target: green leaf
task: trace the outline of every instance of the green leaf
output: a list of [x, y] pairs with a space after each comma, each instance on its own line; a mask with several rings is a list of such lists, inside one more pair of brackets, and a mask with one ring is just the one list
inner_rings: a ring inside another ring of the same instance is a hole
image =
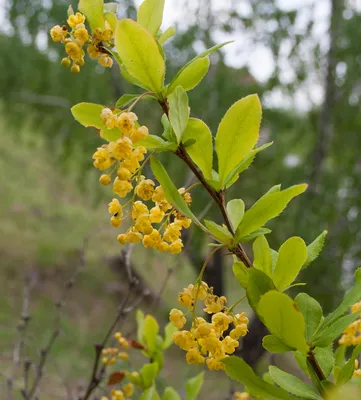
[[273, 272], [273, 281], [278, 290], [282, 291], [290, 285], [291, 285], [298, 275], [307, 257], [307, 248], [305, 242], [299, 237], [292, 237], [282, 244], [279, 250], [279, 253], [275, 269]]
[[161, 122], [163, 126], [164, 130], [164, 131], [162, 135], [164, 138], [170, 142], [175, 143], [177, 142], [175, 135], [169, 121], [168, 117], [164, 114], [162, 115]]
[[227, 211], [234, 230], [236, 230], [243, 218], [245, 210], [245, 203], [240, 199], [236, 199], [229, 201], [227, 204]]
[[316, 347], [314, 351], [316, 356], [316, 358], [321, 369], [324, 373], [325, 377], [328, 378], [331, 373], [334, 366], [335, 360], [333, 352], [333, 345], [331, 345], [327, 347]]
[[79, 11], [83, 13], [86, 17], [89, 23], [92, 30], [94, 30], [97, 28], [104, 29], [104, 23], [103, 10], [104, 6], [103, 4], [103, 0], [80, 0], [78, 6]]
[[167, 387], [164, 392], [162, 399], [163, 400], [181, 400], [181, 398], [177, 392], [171, 387]]
[[177, 330], [178, 332], [178, 328], [177, 328], [170, 322], [165, 326], [164, 331], [164, 338], [163, 349], [166, 349], [170, 347], [173, 343], [173, 335]]
[[274, 291], [270, 291], [262, 296], [259, 302], [257, 310], [259, 315], [262, 317], [266, 326], [269, 330], [271, 334], [275, 335], [290, 347], [296, 348], [305, 354], [309, 348], [305, 339], [305, 323], [303, 315], [298, 309], [294, 301], [288, 296], [286, 294]]
[[155, 386], [153, 384], [153, 386], [144, 391], [141, 395], [139, 399], [140, 400], [160, 400], [160, 398], [158, 394]]
[[257, 307], [260, 300], [263, 295], [268, 292], [275, 289], [275, 287], [270, 277], [269, 277], [264, 273], [254, 268], [250, 268], [248, 271], [247, 297], [250, 305], [253, 309], [253, 310], [257, 311]]
[[191, 211], [183, 198], [179, 193], [166, 171], [162, 164], [155, 157], [151, 157], [150, 162], [151, 168], [156, 178], [164, 189], [166, 198], [169, 203], [173, 205], [176, 209], [184, 215], [191, 219], [194, 223], [204, 231], [209, 232], [200, 222]]
[[321, 347], [325, 347], [331, 344], [336, 338], [340, 336], [345, 329], [359, 317], [359, 312], [354, 314], [347, 315], [338, 319], [330, 325], [322, 330], [317, 332], [312, 339], [312, 344]]
[[272, 335], [266, 335], [268, 336], [264, 336], [262, 340], [262, 344], [265, 349], [271, 353], [279, 353], [290, 352], [295, 351], [295, 348], [293, 348], [287, 345], [280, 339], [276, 336]]
[[323, 312], [321, 305], [313, 298], [305, 293], [301, 293], [296, 296], [295, 301], [298, 308], [303, 315], [306, 323], [306, 332], [305, 337], [308, 342], [310, 341], [314, 333], [322, 320]]
[[199, 167], [203, 174], [206, 179], [211, 179], [212, 177], [213, 151], [212, 134], [209, 128], [202, 120], [194, 118], [189, 118], [188, 123], [182, 135], [182, 142], [185, 143], [190, 140], [196, 140], [193, 144], [187, 146], [186, 150], [189, 155], [195, 164]]
[[272, 274], [272, 262], [271, 251], [267, 240], [264, 235], [260, 235], [253, 243], [253, 253], [254, 257], [253, 264], [254, 268], [262, 271], [271, 278]]
[[199, 58], [190, 63], [178, 74], [176, 76], [170, 83], [167, 91], [167, 95], [171, 94], [177, 86], [181, 86], [187, 91], [189, 91], [196, 87], [202, 80], [207, 73], [210, 65], [210, 60], [208, 56], [207, 57]]
[[155, 36], [159, 30], [162, 23], [165, 0], [144, 0], [140, 6], [138, 10], [137, 20], [139, 24], [143, 26], [150, 33]]
[[144, 313], [139, 309], [137, 309], [136, 312], [137, 331], [137, 340], [143, 344], [145, 344], [142, 342], [143, 338], [143, 328], [145, 317]]
[[220, 180], [223, 186], [228, 176], [234, 169], [250, 152], [257, 142], [259, 137], [259, 132], [262, 115], [262, 110], [260, 101], [257, 95], [250, 95], [238, 101], [228, 110], [220, 123], [216, 137], [216, 150], [218, 158], [218, 164]]
[[270, 229], [266, 228], [260, 228], [250, 234], [243, 237], [240, 241], [240, 242], [244, 242], [244, 243], [252, 241], [258, 237], [262, 235], [264, 235], [268, 234], [272, 232]]
[[324, 245], [328, 232], [325, 230], [309, 245], [307, 247], [308, 255], [303, 267], [304, 268], [308, 267], [313, 261], [317, 259]]
[[166, 151], [174, 151], [177, 149], [177, 145], [174, 143], [170, 143], [165, 141], [158, 136], [153, 135], [149, 135], [147, 138], [136, 143], [135, 142], [135, 147], [143, 146], [147, 149], [149, 150]]
[[109, 4], [115, 4], [117, 7], [117, 3], [109, 3], [104, 5], [104, 18], [110, 25], [114, 33], [116, 28], [116, 27], [118, 20], [118, 19], [114, 13], [115, 12], [107, 11], [105, 10], [105, 6], [107, 6]]
[[282, 191], [274, 193], [266, 194], [257, 201], [245, 214], [243, 219], [236, 232], [236, 243], [245, 236], [253, 232], [262, 227], [265, 223], [279, 215], [293, 198], [304, 192], [307, 188], [306, 184], [299, 184]]
[[188, 97], [186, 91], [182, 87], [178, 86], [174, 92], [168, 98], [170, 110], [169, 113], [169, 117], [170, 123], [172, 127], [177, 138], [177, 142], [180, 143], [182, 138], [183, 133], [187, 127], [189, 119], [189, 114]]
[[141, 368], [140, 373], [142, 384], [143, 389], [146, 389], [151, 387], [158, 373], [159, 367], [158, 368], [158, 363], [154, 362], [152, 363], [146, 364]]
[[256, 375], [252, 369], [243, 359], [233, 356], [223, 359], [222, 361], [225, 365], [227, 375], [232, 379], [241, 382], [253, 396], [260, 397], [284, 400], [289, 400], [294, 398], [281, 388], [276, 387], [266, 382]]
[[225, 244], [229, 244], [233, 241], [233, 237], [226, 226], [224, 225], [219, 225], [212, 221], [204, 220], [205, 225], [216, 239]]
[[235, 277], [239, 283], [243, 288], [247, 289], [248, 283], [248, 274], [249, 270], [245, 265], [243, 262], [238, 261], [233, 264], [232, 270], [233, 268], [233, 273]]
[[317, 334], [321, 333], [324, 330], [331, 325], [344, 314], [354, 304], [361, 300], [361, 267], [355, 273], [355, 283], [353, 287], [344, 297], [342, 302], [339, 307], [335, 308], [337, 309], [331, 313], [325, 318], [321, 324], [318, 329]]
[[[136, 99], [142, 95], [138, 93], [139, 94], [125, 94], [123, 95], [117, 100], [116, 105], [117, 108], [121, 108], [129, 104]], [[146, 96], [142, 96], [142, 100], [147, 100], [156, 99], [154, 96], [150, 95], [144, 95]]]
[[174, 27], [169, 27], [166, 31], [162, 33], [158, 39], [159, 44], [162, 45], [163, 45], [171, 38], [176, 34], [176, 28]]
[[271, 146], [273, 143], [272, 141], [252, 150], [234, 169], [227, 177], [225, 183], [227, 188], [233, 185], [238, 179], [239, 175], [243, 172], [248, 169], [253, 162], [256, 156], [259, 152], [264, 150]]
[[159, 50], [156, 40], [141, 25], [134, 21], [129, 19], [123, 19], [118, 22], [115, 34], [115, 46], [121, 60], [128, 73], [146, 87], [159, 94], [163, 86], [165, 70], [165, 62]]
[[290, 374], [285, 372], [274, 366], [270, 366], [269, 370], [271, 377], [275, 383], [288, 392], [298, 397], [309, 400], [322, 400], [322, 398], [316, 393], [312, 387], [298, 379], [298, 378]]
[[157, 322], [153, 316], [149, 315], [147, 315], [144, 320], [142, 332], [143, 333], [142, 338], [142, 343], [144, 343], [148, 348], [152, 353], [154, 351], [156, 347], [157, 335], [159, 331], [159, 326]]
[[188, 380], [186, 384], [186, 400], [195, 400], [197, 397], [202, 387], [204, 380], [204, 372], [201, 372], [201, 373], [194, 377]]

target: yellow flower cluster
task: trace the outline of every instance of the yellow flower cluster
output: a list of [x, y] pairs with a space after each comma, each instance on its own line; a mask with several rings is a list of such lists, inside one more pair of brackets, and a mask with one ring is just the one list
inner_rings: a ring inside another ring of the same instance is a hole
[[[342, 337], [340, 338], [339, 343], [341, 345], [352, 346], [356, 346], [361, 343], [361, 315], [360, 313], [360, 317], [346, 328], [343, 333]], [[357, 302], [359, 303], [354, 304], [351, 309], [352, 313], [355, 313], [361, 311], [361, 302]]]
[[235, 392], [234, 395], [234, 399], [237, 400], [249, 400], [250, 398], [250, 397], [249, 393], [245, 392]]
[[[224, 296], [220, 297], [213, 294], [213, 289], [209, 287], [204, 281], [199, 284], [190, 285], [179, 294], [178, 300], [181, 305], [187, 307], [193, 316], [192, 325], [190, 331], [184, 330], [173, 333], [173, 341], [182, 349], [186, 351], [186, 359], [189, 364], [202, 364], [206, 363], [210, 370], [219, 370], [224, 369], [224, 365], [221, 360], [234, 353], [239, 344], [238, 339], [246, 335], [248, 331], [248, 319], [243, 311], [241, 314], [234, 314], [233, 311], [225, 306], [227, 300]], [[177, 328], [182, 329], [186, 323], [186, 315], [180, 310], [176, 309], [172, 309], [170, 313], [170, 320]], [[195, 306], [198, 299], [204, 301], [205, 308], [203, 310], [207, 313], [212, 315], [211, 322], [207, 322], [203, 317], [194, 317]], [[232, 324], [233, 326], [228, 335], [224, 333], [229, 330]]]
[[[183, 245], [181, 238], [182, 228], [186, 229], [190, 227], [192, 221], [176, 211], [166, 200], [163, 188], [141, 174], [144, 165], [139, 164], [144, 160], [147, 151], [145, 147], [136, 144], [140, 141], [146, 139], [149, 134], [147, 127], [137, 124], [137, 116], [131, 112], [123, 112], [117, 113], [108, 108], [103, 108], [101, 117], [107, 129], [119, 129], [121, 136], [117, 141], [108, 143], [97, 149], [93, 156], [94, 161], [93, 166], [102, 172], [113, 166], [112, 172], [101, 175], [99, 180], [102, 185], [110, 185], [112, 181], [112, 175], [117, 175], [113, 181], [113, 191], [119, 198], [124, 198], [134, 189], [131, 201], [130, 212], [126, 216], [120, 201], [115, 198], [109, 204], [109, 212], [111, 216], [111, 224], [115, 227], [120, 227], [124, 219], [130, 217], [131, 224], [126, 233], [120, 234], [117, 239], [120, 244], [133, 243], [141, 243], [146, 247], [173, 254], [177, 254], [182, 251]], [[191, 195], [182, 187], [179, 192], [188, 204], [192, 202]], [[144, 203], [149, 201], [153, 203], [150, 208]]]
[[91, 36], [89, 33], [84, 23], [86, 19], [82, 13], [78, 12], [74, 14], [69, 15], [66, 25], [61, 26], [57, 25], [50, 30], [51, 37], [54, 42], [59, 42], [64, 44], [67, 57], [63, 58], [61, 62], [62, 65], [67, 68], [72, 64], [71, 71], [74, 73], [79, 73], [81, 68], [84, 64], [85, 51], [82, 48], [88, 44], [87, 51], [91, 58], [98, 59], [99, 64], [105, 67], [111, 67], [113, 63], [112, 59], [109, 55], [110, 53], [105, 49], [108, 47], [113, 47], [113, 39], [114, 35], [107, 22], [104, 30], [99, 29], [95, 29]]
[[126, 360], [129, 358], [129, 354], [126, 352], [121, 350], [128, 350], [130, 345], [129, 344], [128, 340], [124, 338], [120, 332], [117, 332], [114, 336], [114, 337], [117, 341], [118, 342], [120, 347], [115, 347], [107, 348], [103, 349], [102, 353], [103, 355], [104, 356], [102, 360], [103, 364], [108, 365], [112, 365], [116, 363], [118, 359], [122, 360]]

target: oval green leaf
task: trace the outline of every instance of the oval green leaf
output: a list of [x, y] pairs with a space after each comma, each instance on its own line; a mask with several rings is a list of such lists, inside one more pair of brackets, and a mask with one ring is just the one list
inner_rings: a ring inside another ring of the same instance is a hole
[[143, 26], [150, 33], [155, 36], [159, 30], [162, 23], [163, 15], [165, 0], [144, 0], [140, 6], [138, 10], [137, 20], [139, 24]]
[[92, 30], [97, 28], [104, 29], [104, 16], [103, 18], [104, 7], [103, 0], [80, 0], [79, 3], [78, 8], [86, 17], [89, 23]]

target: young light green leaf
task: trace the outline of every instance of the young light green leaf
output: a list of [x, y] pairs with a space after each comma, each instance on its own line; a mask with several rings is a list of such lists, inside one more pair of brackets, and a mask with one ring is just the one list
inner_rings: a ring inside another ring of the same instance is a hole
[[335, 352], [335, 359], [334, 370], [333, 377], [334, 375], [334, 380], [337, 381], [339, 372], [346, 363], [346, 356], [347, 346], [345, 345], [339, 345]]
[[323, 231], [311, 244], [307, 246], [308, 255], [303, 267], [304, 268], [308, 267], [313, 261], [317, 259], [322, 250], [323, 247], [328, 233], [327, 231]]
[[181, 398], [177, 392], [171, 387], [167, 387], [164, 392], [162, 399], [163, 400], [181, 400]]
[[210, 60], [208, 56], [206, 57], [196, 59], [185, 67], [170, 83], [167, 91], [167, 95], [171, 94], [177, 86], [181, 86], [187, 91], [189, 91], [196, 87], [202, 80], [207, 73], [210, 65]]
[[163, 45], [171, 38], [176, 34], [176, 28], [172, 26], [173, 27], [170, 27], [165, 31], [162, 33], [158, 39], [159, 44], [162, 45]]
[[229, 244], [233, 241], [233, 237], [226, 226], [224, 225], [219, 225], [212, 221], [204, 220], [205, 225], [216, 239], [225, 244]]
[[262, 296], [266, 293], [275, 289], [275, 287], [270, 277], [269, 277], [264, 273], [254, 268], [250, 268], [248, 271], [248, 276], [247, 295], [248, 301], [253, 310], [257, 311], [257, 307], [260, 300]]
[[164, 338], [163, 349], [166, 349], [170, 347], [173, 343], [173, 333], [174, 333], [179, 330], [173, 325], [174, 324], [170, 322], [165, 326], [164, 331]]
[[307, 384], [303, 382], [293, 375], [287, 373], [274, 366], [270, 366], [269, 371], [272, 379], [275, 383], [288, 392], [294, 395], [303, 399], [312, 400], [322, 400], [321, 396], [315, 392], [313, 388]]
[[[115, 12], [107, 11], [106, 12], [105, 7], [104, 8], [104, 18], [110, 25], [114, 33], [116, 28], [116, 27], [118, 20], [118, 19], [114, 13]], [[117, 6], [117, 3], [114, 3], [116, 6]], [[109, 5], [107, 4], [105, 4], [104, 6]], [[108, 3], [110, 4], [114, 4], [112, 3]]]
[[283, 293], [274, 291], [270, 291], [261, 297], [257, 308], [258, 314], [262, 317], [264, 322], [270, 333], [276, 336], [289, 346], [297, 349], [306, 354], [309, 348], [305, 339], [305, 322], [302, 313], [299, 311], [294, 302], [290, 297]]
[[144, 343], [148, 348], [151, 352], [154, 351], [156, 347], [157, 335], [159, 331], [159, 326], [157, 322], [153, 316], [149, 315], [147, 315], [144, 320], [144, 321], [142, 329], [142, 343]]
[[150, 162], [151, 168], [156, 178], [164, 189], [167, 201], [175, 207], [179, 211], [184, 215], [191, 219], [196, 225], [206, 232], [210, 233], [200, 222], [191, 211], [183, 198], [179, 193], [169, 176], [162, 164], [155, 157], [151, 157]]
[[356, 320], [357, 320], [359, 316], [358, 312], [354, 314], [351, 314], [341, 317], [327, 327], [317, 332], [312, 339], [312, 343], [314, 346], [323, 347], [329, 346], [335, 339], [339, 337], [346, 328]]
[[154, 363], [144, 364], [140, 371], [140, 375], [142, 383], [142, 387], [143, 389], [147, 389], [151, 387], [158, 373], [159, 368], [157, 362], [152, 362]]
[[189, 155], [195, 164], [199, 167], [203, 174], [206, 179], [212, 179], [213, 150], [213, 143], [212, 134], [209, 128], [202, 120], [194, 118], [189, 118], [189, 120], [185, 130], [183, 133], [182, 138], [183, 143], [189, 140], [193, 139], [195, 140], [194, 144], [187, 146], [186, 150]]
[[104, 6], [103, 4], [103, 0], [80, 0], [79, 3], [78, 8], [86, 17], [89, 23], [92, 30], [94, 30], [97, 28], [104, 29], [104, 23], [103, 10]]
[[259, 228], [259, 229], [246, 236], [241, 239], [241, 242], [245, 242], [244, 243], [252, 241], [258, 237], [262, 235], [266, 235], [272, 232], [270, 229], [266, 228]]
[[291, 347], [287, 345], [280, 339], [276, 336], [272, 335], [268, 335], [263, 337], [262, 344], [263, 346], [268, 352], [277, 354], [278, 353], [292, 352], [296, 350], [296, 349]]
[[338, 375], [337, 381], [337, 385], [341, 386], [345, 384], [352, 378], [355, 368], [355, 360], [357, 360], [361, 352], [361, 344], [360, 344], [354, 348], [352, 352], [352, 354], [350, 358], [344, 365], [341, 369]]
[[137, 309], [136, 313], [137, 331], [137, 339], [140, 343], [145, 344], [142, 342], [143, 338], [143, 328], [145, 317], [144, 313], [139, 309]]
[[243, 262], [238, 261], [234, 263], [232, 269], [233, 269], [233, 273], [235, 277], [239, 283], [243, 288], [247, 289], [248, 283], [248, 269]]
[[164, 151], [174, 151], [177, 149], [177, 145], [174, 143], [170, 143], [165, 141], [158, 136], [152, 135], [150, 135], [145, 139], [135, 143], [135, 147], [144, 146], [146, 149], [151, 150], [155, 150], [159, 152]]
[[225, 184], [227, 188], [233, 185], [238, 179], [239, 175], [243, 172], [248, 169], [253, 162], [256, 156], [259, 152], [264, 150], [271, 146], [273, 143], [272, 141], [252, 150], [234, 169], [227, 177], [225, 183]]
[[323, 320], [317, 331], [317, 335], [331, 325], [344, 314], [354, 304], [361, 300], [361, 267], [355, 273], [355, 282], [353, 287], [350, 291], [346, 293], [339, 307], [338, 307]]
[[249, 153], [253, 148], [257, 142], [259, 137], [259, 132], [262, 115], [262, 109], [260, 101], [257, 95], [250, 95], [238, 101], [228, 110], [220, 123], [216, 137], [216, 150], [218, 158], [218, 163], [220, 180], [223, 186], [228, 176]]
[[255, 231], [263, 226], [268, 221], [278, 216], [292, 199], [304, 192], [307, 188], [306, 184], [299, 184], [282, 191], [274, 193], [266, 194], [257, 201], [245, 214], [243, 219], [236, 232], [235, 240], [238, 242], [245, 236]]
[[121, 60], [128, 73], [146, 87], [159, 94], [163, 86], [165, 70], [165, 62], [159, 50], [156, 40], [150, 35], [148, 31], [135, 21], [128, 19], [123, 19], [118, 22], [115, 34], [115, 46]]
[[313, 335], [320, 323], [322, 319], [323, 313], [321, 305], [312, 297], [305, 293], [301, 293], [296, 296], [295, 301], [298, 308], [303, 315], [306, 323], [306, 332], [305, 337], [308, 343], [310, 341]]
[[188, 380], [186, 384], [186, 400], [195, 400], [197, 397], [202, 387], [204, 380], [204, 372], [201, 372], [201, 373], [194, 377]]
[[282, 291], [290, 285], [291, 285], [298, 275], [307, 257], [307, 248], [305, 242], [299, 237], [292, 237], [282, 244], [279, 250], [279, 253], [275, 269], [273, 272], [273, 281], [278, 290]]
[[165, 0], [144, 0], [140, 6], [138, 10], [137, 20], [139, 24], [143, 26], [150, 33], [155, 36], [159, 30], [162, 23]]
[[233, 356], [221, 360], [225, 365], [227, 375], [232, 379], [241, 382], [248, 390], [253, 396], [265, 398], [269, 399], [270, 398], [280, 400], [291, 400], [295, 398], [289, 394], [281, 388], [275, 386], [266, 382], [256, 375], [252, 369], [243, 359]]
[[[121, 108], [128, 105], [129, 104], [136, 99], [142, 95], [138, 93], [139, 94], [125, 94], [123, 95], [117, 100], [116, 105], [117, 108]], [[147, 100], [156, 99], [154, 96], [150, 95], [144, 95], [146, 96], [142, 96], [142, 100]]]
[[243, 218], [245, 210], [245, 203], [240, 199], [233, 199], [227, 203], [227, 211], [234, 230], [236, 230]]
[[258, 269], [262, 271], [271, 278], [272, 274], [272, 263], [271, 250], [268, 243], [267, 239], [264, 235], [260, 235], [253, 243], [253, 253], [254, 257], [253, 264], [254, 268]]
[[170, 111], [169, 112], [169, 117], [170, 123], [172, 127], [177, 138], [178, 143], [180, 143], [182, 138], [183, 133], [188, 125], [189, 117], [189, 112], [188, 97], [186, 91], [182, 87], [178, 86], [172, 94], [168, 97]]

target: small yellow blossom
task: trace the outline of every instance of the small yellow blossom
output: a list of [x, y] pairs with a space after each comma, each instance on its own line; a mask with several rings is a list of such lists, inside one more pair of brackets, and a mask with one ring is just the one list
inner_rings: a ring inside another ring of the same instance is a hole
[[80, 72], [80, 68], [79, 65], [75, 64], [73, 66], [72, 64], [71, 71], [73, 73], [78, 73]]
[[174, 255], [181, 253], [183, 246], [183, 244], [181, 240], [179, 239], [170, 244], [169, 249], [170, 253]]
[[61, 61], [61, 65], [65, 68], [69, 68], [71, 64], [71, 60], [67, 57], [63, 58]]
[[178, 224], [174, 223], [171, 223], [167, 228], [164, 233], [164, 240], [168, 241], [169, 242], [174, 242], [180, 238], [181, 234], [181, 229]]
[[126, 244], [127, 242], [127, 235], [125, 234], [119, 234], [117, 237], [117, 241], [122, 245]]
[[213, 371], [216, 370], [223, 370], [225, 369], [225, 365], [219, 360], [221, 359], [213, 358], [208, 358], [206, 361], [207, 367], [208, 365], [209, 370]]
[[148, 235], [152, 233], [153, 232], [153, 228], [150, 221], [149, 217], [146, 215], [140, 215], [136, 221], [135, 226], [134, 224], [134, 229], [146, 235]]
[[230, 331], [230, 334], [231, 338], [236, 339], [236, 340], [247, 335], [248, 329], [246, 324], [240, 324], [242, 325], [237, 325], [234, 329]]
[[147, 207], [144, 203], [140, 201], [136, 201], [132, 206], [131, 215], [133, 219], [134, 220], [138, 219], [141, 215], [149, 215], [149, 211]]
[[83, 28], [77, 29], [75, 32], [75, 37], [79, 40], [84, 44], [85, 43], [89, 40], [89, 34], [86, 28], [85, 27]]
[[110, 108], [104, 107], [100, 115], [101, 119], [108, 129], [112, 129], [116, 127], [117, 121], [116, 117], [113, 112]]
[[192, 348], [190, 349], [189, 349], [186, 355], [186, 360], [188, 364], [199, 364], [201, 365], [205, 363], [205, 359], [201, 354], [197, 348]]
[[123, 167], [119, 167], [117, 171], [117, 175], [120, 180], [129, 180], [131, 177], [131, 172], [127, 169]]
[[196, 346], [196, 342], [191, 332], [187, 331], [183, 330], [185, 331], [179, 331], [174, 333], [173, 335], [173, 339], [175, 343], [176, 344], [183, 350], [187, 351]]
[[187, 288], [178, 294], [178, 301], [181, 305], [191, 308], [189, 307], [193, 307], [194, 303], [194, 299], [193, 296], [192, 291]]
[[182, 311], [181, 311], [177, 309], [172, 309], [170, 313], [170, 320], [176, 328], [182, 329], [186, 322], [186, 319]]
[[117, 178], [116, 178], [113, 185], [113, 192], [122, 198], [126, 196], [132, 189], [132, 185], [130, 181], [126, 181], [120, 180]]
[[82, 51], [80, 47], [77, 43], [73, 42], [68, 42], [70, 43], [66, 43], [65, 48], [66, 53], [74, 60], [79, 60], [82, 56]]
[[222, 347], [224, 352], [228, 354], [233, 354], [238, 346], [239, 346], [239, 342], [237, 340], [233, 339], [229, 336], [227, 336], [223, 339], [222, 343]]
[[235, 392], [234, 395], [234, 399], [237, 400], [248, 400], [250, 399], [250, 395], [246, 392]]
[[160, 206], [156, 206], [150, 210], [150, 221], [153, 223], [160, 223], [163, 219], [165, 215], [164, 211], [163, 211], [158, 207]]
[[128, 353], [122, 352], [118, 354], [118, 358], [122, 360], [128, 360], [129, 358], [129, 357]]
[[165, 194], [164, 189], [160, 186], [158, 186], [155, 190], [152, 197], [152, 200], [157, 203], [161, 203], [164, 199], [165, 201]]
[[111, 182], [111, 176], [108, 174], [104, 174], [100, 176], [99, 181], [102, 185], [108, 186]]
[[74, 28], [79, 24], [81, 24], [85, 22], [85, 16], [79, 12], [78, 12], [74, 15], [70, 15], [67, 20], [68, 25], [73, 28]]
[[193, 330], [195, 331], [193, 333], [195, 338], [198, 339], [205, 338], [211, 334], [212, 330], [212, 325], [206, 322], [204, 322], [197, 326], [197, 328]]
[[94, 164], [93, 162], [94, 167], [101, 171], [108, 169], [114, 162], [114, 161], [115, 160], [111, 159], [110, 154], [106, 148], [102, 147], [101, 147], [97, 149], [97, 151], [93, 154]]
[[154, 187], [155, 183], [152, 180], [148, 179], [143, 179], [135, 188], [135, 193], [143, 200], [147, 201], [151, 199], [154, 193]]
[[107, 54], [103, 54], [99, 57], [98, 62], [101, 66], [102, 66], [106, 68], [111, 68], [113, 65], [113, 61], [111, 57]]
[[123, 392], [124, 391], [118, 390], [114, 390], [112, 393], [112, 400], [125, 400], [125, 396]]
[[224, 308], [224, 306], [227, 300], [224, 296], [219, 297], [215, 295], [211, 295], [206, 298], [205, 302], [206, 308], [205, 306], [204, 311], [210, 314], [221, 312]]
[[125, 113], [121, 113], [118, 117], [118, 126], [125, 135], [129, 135], [134, 129], [135, 127], [135, 123], [138, 119], [138, 118], [135, 113], [129, 112], [123, 112]]
[[65, 30], [61, 27], [59, 25], [55, 25], [50, 31], [50, 34], [53, 41], [56, 42], [61, 42], [66, 36], [67, 32], [66, 28]]
[[111, 221], [112, 226], [118, 228], [116, 227], [120, 227], [122, 223], [122, 218], [118, 216], [112, 216], [110, 221]]
[[145, 139], [149, 136], [149, 131], [147, 127], [143, 126], [135, 130], [131, 133], [130, 138], [134, 144], [135, 143]]
[[132, 231], [131, 231], [126, 234], [127, 240], [127, 242], [132, 243], [139, 243], [141, 242], [143, 237], [141, 233]]
[[89, 55], [92, 59], [97, 59], [102, 54], [95, 45], [89, 45], [87, 49], [87, 51]]
[[222, 333], [228, 329], [229, 325], [232, 321], [232, 318], [226, 314], [221, 312], [218, 312], [212, 316], [212, 324], [217, 332], [218, 332]]
[[128, 384], [122, 386], [122, 388], [121, 388], [124, 393], [126, 397], [131, 397], [133, 395], [134, 391], [134, 387], [132, 383], [128, 383]]
[[125, 159], [130, 157], [132, 154], [132, 143], [129, 138], [124, 137], [119, 139], [115, 142], [111, 142], [108, 147], [113, 157], [119, 160]]

